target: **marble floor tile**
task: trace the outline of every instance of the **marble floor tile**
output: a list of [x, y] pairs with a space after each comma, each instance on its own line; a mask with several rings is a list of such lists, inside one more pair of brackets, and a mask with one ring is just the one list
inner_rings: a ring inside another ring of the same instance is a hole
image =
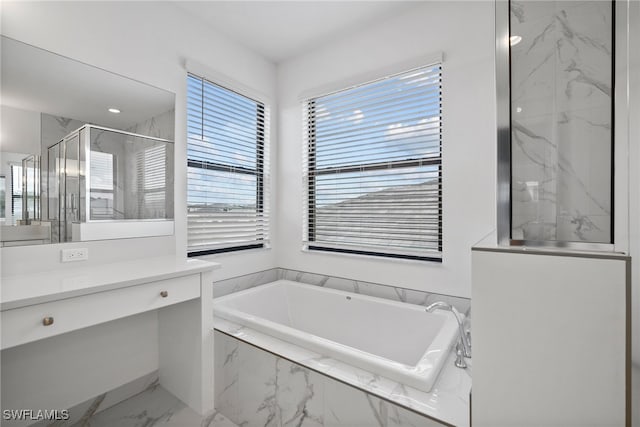
[[77, 423], [73, 427], [236, 427], [238, 426], [220, 414], [215, 412], [208, 416], [202, 417], [166, 390], [160, 386], [156, 386], [126, 400]]

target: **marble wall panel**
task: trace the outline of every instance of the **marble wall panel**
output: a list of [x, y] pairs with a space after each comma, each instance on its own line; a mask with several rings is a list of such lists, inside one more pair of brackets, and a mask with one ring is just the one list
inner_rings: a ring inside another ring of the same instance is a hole
[[218, 297], [282, 279], [296, 281], [308, 284], [372, 296], [425, 306], [437, 301], [443, 301], [453, 305], [462, 313], [470, 314], [470, 299], [385, 285], [306, 272], [281, 268], [276, 268], [215, 282], [213, 283], [213, 297]]
[[[215, 336], [216, 358], [224, 361], [232, 360], [237, 362], [223, 364], [223, 373], [216, 369], [216, 410], [236, 424], [245, 427], [262, 426], [339, 427], [434, 427], [443, 425], [433, 420], [306, 368], [290, 361], [216, 331]], [[237, 384], [237, 392], [228, 393]]]
[[512, 237], [516, 239], [576, 241], [610, 243], [611, 237], [612, 68], [612, 1], [511, 1], [511, 34], [522, 37], [521, 42], [511, 47], [512, 185]]

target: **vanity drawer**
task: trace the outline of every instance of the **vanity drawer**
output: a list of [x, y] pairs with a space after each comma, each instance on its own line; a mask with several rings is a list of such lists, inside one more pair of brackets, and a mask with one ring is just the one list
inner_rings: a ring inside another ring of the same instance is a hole
[[4, 311], [0, 313], [2, 333], [1, 338], [1, 349], [7, 348], [131, 315], [155, 309], [200, 297], [200, 273], [167, 280], [158, 281], [107, 291]]

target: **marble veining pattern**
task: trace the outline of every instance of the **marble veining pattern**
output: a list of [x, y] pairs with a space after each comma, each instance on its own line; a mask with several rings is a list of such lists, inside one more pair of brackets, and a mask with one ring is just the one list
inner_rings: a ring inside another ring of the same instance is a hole
[[459, 311], [468, 315], [470, 314], [470, 299], [391, 286], [306, 272], [281, 268], [272, 269], [214, 282], [213, 287], [214, 298], [226, 295], [278, 280], [289, 280], [319, 286], [397, 301], [426, 306], [436, 301], [443, 301], [454, 305]]
[[214, 298], [219, 297], [233, 293], [278, 280], [278, 269], [274, 269], [276, 268], [263, 271], [214, 282], [213, 289], [213, 294]]
[[105, 410], [80, 421], [74, 427], [206, 427], [238, 427], [232, 422], [219, 412], [215, 411], [202, 417], [162, 387], [158, 383], [141, 393]]
[[[214, 317], [215, 331], [216, 397], [216, 409], [240, 426], [268, 425], [273, 426], [295, 425], [312, 426], [422, 426], [441, 425], [434, 418], [446, 424], [468, 426], [469, 403], [468, 396], [471, 385], [471, 369], [461, 370], [453, 365], [455, 355], [451, 354], [431, 392], [426, 393], [388, 379], [222, 319]], [[249, 386], [260, 388], [246, 392], [244, 388]], [[254, 347], [268, 349], [269, 353]], [[247, 365], [260, 363], [261, 367]]]
[[138, 123], [125, 130], [132, 133], [171, 140], [174, 141], [174, 122], [175, 112], [173, 109], [166, 112], [162, 113], [150, 118], [143, 122]]
[[545, 2], [524, 0], [511, 2], [511, 33], [522, 37], [521, 42], [511, 48], [512, 142], [512, 237], [516, 239], [578, 241], [608, 243], [611, 238], [611, 119], [612, 1], [553, 1]]
[[461, 312], [468, 315], [470, 310], [470, 300], [466, 298], [457, 297], [391, 286], [324, 275], [279, 268], [277, 278], [280, 280], [285, 279], [333, 289], [340, 290], [413, 304], [426, 306], [436, 301], [443, 301], [453, 305]]
[[[41, 156], [41, 167], [42, 171], [40, 187], [41, 191], [41, 211], [42, 219], [46, 221], [49, 217], [48, 188], [48, 177], [46, 173], [48, 164], [48, 148], [58, 142], [71, 132], [85, 124], [78, 120], [64, 117], [41, 113]], [[57, 227], [52, 227], [52, 242], [58, 242], [60, 237], [58, 234], [59, 231]]]
[[40, 421], [33, 425], [37, 427], [42, 427], [46, 426], [51, 427], [88, 426], [91, 419], [100, 412], [134, 396], [157, 387], [158, 381], [158, 372], [154, 371], [148, 374], [127, 383], [115, 389], [106, 392], [85, 401], [68, 409], [70, 418], [67, 420], [61, 420], [53, 422]]

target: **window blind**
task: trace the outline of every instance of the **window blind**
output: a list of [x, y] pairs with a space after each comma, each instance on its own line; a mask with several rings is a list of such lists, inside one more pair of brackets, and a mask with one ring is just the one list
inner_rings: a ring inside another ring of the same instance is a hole
[[159, 145], [147, 148], [142, 151], [137, 153], [137, 165], [138, 199], [138, 208], [141, 216], [148, 218], [160, 218], [165, 217], [166, 211], [166, 197], [165, 193], [166, 187], [166, 145]]
[[22, 207], [23, 185], [22, 166], [16, 165], [11, 165], [11, 206], [12, 222], [22, 219]]
[[90, 154], [91, 158], [90, 173], [90, 195], [91, 201], [90, 218], [93, 220], [101, 220], [120, 219], [115, 214], [113, 203], [114, 201], [114, 154], [91, 150]]
[[306, 141], [303, 162], [306, 203], [304, 226], [305, 245], [308, 249], [426, 260], [441, 260], [442, 246], [441, 89], [441, 66], [436, 64], [308, 100], [303, 105], [303, 137]]
[[188, 162], [188, 251], [190, 256], [267, 246], [269, 239], [269, 187], [267, 182], [269, 163], [268, 147], [269, 121], [268, 109], [264, 104], [196, 76], [188, 75], [187, 113], [188, 141], [187, 154]]

